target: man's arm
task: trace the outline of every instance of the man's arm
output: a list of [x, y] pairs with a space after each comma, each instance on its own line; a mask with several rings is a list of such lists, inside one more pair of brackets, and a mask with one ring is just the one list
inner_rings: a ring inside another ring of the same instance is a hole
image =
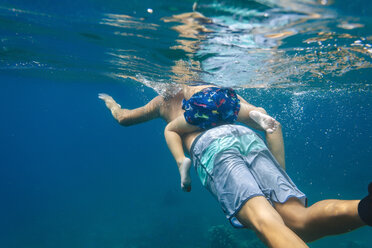
[[122, 108], [112, 97], [106, 94], [99, 94], [99, 98], [103, 100], [115, 119], [123, 126], [129, 126], [141, 123], [160, 117], [160, 107], [164, 100], [161, 96], [157, 96], [144, 106], [131, 110]]
[[[265, 132], [266, 140], [268, 147], [270, 151], [281, 166], [285, 171], [285, 154], [283, 137], [281, 125], [280, 123], [276, 121], [277, 125], [277, 127], [275, 131], [271, 133], [266, 131]], [[268, 115], [267, 114], [266, 110], [260, 107], [255, 107], [255, 106], [248, 103], [245, 99], [238, 95], [238, 97], [241, 102], [241, 109], [243, 109], [243, 111], [249, 112], [254, 110], [266, 115]], [[256, 122], [248, 115], [247, 115], [245, 119], [239, 120], [242, 122], [258, 130], [262, 130], [261, 126]]]
[[268, 132], [265, 133], [266, 139], [267, 144], [270, 151], [281, 166], [284, 170], [286, 170], [285, 161], [285, 154], [283, 137], [281, 125], [279, 124], [278, 128], [272, 133], [268, 133]]

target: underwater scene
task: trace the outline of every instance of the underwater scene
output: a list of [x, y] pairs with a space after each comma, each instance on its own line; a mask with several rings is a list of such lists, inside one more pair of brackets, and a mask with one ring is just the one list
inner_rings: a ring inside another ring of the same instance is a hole
[[[132, 109], [143, 106], [158, 95], [166, 97], [177, 91], [178, 85], [205, 82], [233, 88], [251, 104], [262, 107], [283, 126], [287, 172], [299, 189], [307, 195], [309, 205], [324, 199], [358, 200], [366, 196], [368, 184], [372, 179], [372, 0], [343, 1], [339, 0], [177, 0], [140, 1], [116, 0], [72, 0], [58, 1], [36, 0], [0, 0], [0, 115], [0, 248], [82, 248], [145, 248], [150, 247], [173, 248], [249, 248], [266, 247], [251, 229], [233, 229], [218, 203], [202, 185], [193, 168], [191, 173], [192, 189], [189, 194], [181, 190], [178, 170], [164, 139], [165, 120], [159, 119], [128, 127], [120, 126], [97, 94], [104, 93], [111, 95], [123, 108]], [[307, 244], [311, 247], [372, 248], [372, 228], [366, 226], [345, 234], [326, 237]]]

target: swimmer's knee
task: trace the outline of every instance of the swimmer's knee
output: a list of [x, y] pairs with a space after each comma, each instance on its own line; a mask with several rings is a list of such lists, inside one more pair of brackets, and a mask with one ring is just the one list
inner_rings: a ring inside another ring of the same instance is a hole
[[169, 131], [171, 131], [171, 127], [169, 122], [164, 129], [164, 135], [166, 136]]
[[291, 217], [289, 218], [283, 218], [284, 221], [287, 226], [291, 229], [297, 233], [300, 233], [306, 229], [307, 223], [307, 217], [304, 213], [300, 211], [301, 212], [293, 212]]
[[304, 206], [302, 204], [297, 198], [290, 198], [289, 200], [284, 203], [277, 203], [276, 202], [275, 207], [278, 212], [287, 226], [291, 229], [297, 232], [299, 232], [305, 229], [308, 221], [309, 210]]
[[335, 217], [337, 218], [339, 216], [345, 216], [350, 214], [348, 201], [340, 200], [336, 200], [332, 201], [329, 202], [328, 205], [324, 210], [326, 213], [327, 211], [328, 216]]

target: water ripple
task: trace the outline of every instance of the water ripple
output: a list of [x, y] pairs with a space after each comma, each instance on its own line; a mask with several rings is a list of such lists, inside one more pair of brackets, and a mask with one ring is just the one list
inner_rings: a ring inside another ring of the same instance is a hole
[[[203, 80], [227, 86], [244, 87], [277, 87], [284, 88], [319, 87], [328, 87], [333, 84], [339, 87], [348, 87], [350, 82], [345, 82], [342, 76], [350, 72], [359, 71], [363, 74], [360, 78], [365, 78], [372, 66], [371, 38], [367, 36], [367, 30], [361, 18], [343, 16], [332, 8], [331, 2], [303, 1], [256, 1], [252, 4], [215, 3], [200, 5], [198, 10], [204, 13], [208, 13], [212, 23], [206, 26], [213, 31], [200, 46], [197, 53], [203, 71], [208, 72], [202, 75]], [[256, 4], [260, 4], [260, 8], [257, 8]]]

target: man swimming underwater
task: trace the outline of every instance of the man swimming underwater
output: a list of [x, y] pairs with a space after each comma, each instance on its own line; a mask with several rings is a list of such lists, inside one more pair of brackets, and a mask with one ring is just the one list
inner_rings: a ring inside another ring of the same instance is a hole
[[[252, 228], [266, 245], [270, 247], [308, 247], [305, 242], [310, 242], [321, 238], [325, 236], [345, 233], [365, 225], [372, 226], [372, 182], [369, 186], [369, 194], [363, 200], [322, 200], [306, 208], [306, 197], [294, 184], [285, 172], [284, 148], [281, 129], [280, 125], [273, 133], [266, 133], [267, 146], [253, 131], [246, 127], [238, 125], [222, 125], [203, 132], [199, 131], [183, 136], [183, 141], [192, 158], [195, 167], [203, 185], [216, 197], [227, 217], [234, 227], [243, 227]], [[162, 118], [168, 123], [184, 112], [181, 108], [183, 93], [179, 92], [175, 96], [165, 98], [159, 95], [142, 107], [131, 110], [121, 108], [112, 97], [100, 93], [99, 98], [105, 101], [113, 116], [121, 125], [130, 126], [157, 118]], [[250, 105], [253, 109], [266, 114], [264, 109]], [[248, 120], [254, 127], [256, 120]]]

